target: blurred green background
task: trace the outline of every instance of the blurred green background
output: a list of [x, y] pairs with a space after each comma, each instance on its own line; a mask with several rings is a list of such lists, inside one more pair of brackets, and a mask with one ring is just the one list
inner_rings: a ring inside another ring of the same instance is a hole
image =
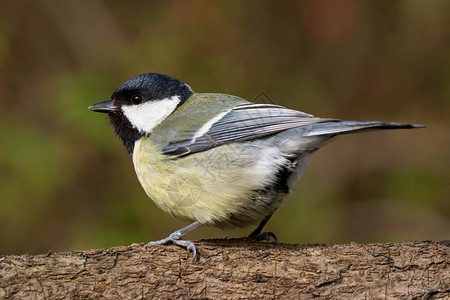
[[[36, 253], [115, 246], [160, 239], [186, 224], [163, 213], [146, 196], [136, 179], [130, 157], [112, 130], [105, 115], [88, 112], [88, 105], [107, 99], [120, 84], [138, 74], [149, 72], [165, 73], [182, 80], [198, 92], [218, 92], [234, 94], [253, 101], [262, 91], [276, 103], [324, 117], [361, 120], [386, 120], [427, 124], [427, 129], [408, 131], [388, 131], [341, 137], [315, 154], [303, 179], [296, 190], [272, 218], [265, 229], [276, 232], [282, 243], [336, 243], [450, 239], [450, 2], [445, 0], [425, 1], [236, 1], [104, 1], [1, 0], [0, 22], [0, 254]], [[254, 228], [223, 231], [212, 228], [201, 228], [189, 234], [188, 239], [244, 236]]]

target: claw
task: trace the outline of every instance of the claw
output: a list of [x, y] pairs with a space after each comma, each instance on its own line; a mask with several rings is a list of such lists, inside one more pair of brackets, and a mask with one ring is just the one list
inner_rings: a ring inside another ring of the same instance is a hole
[[172, 233], [167, 237], [163, 239], [157, 241], [153, 241], [146, 244], [145, 243], [145, 247], [150, 247], [152, 246], [166, 244], [171, 243], [178, 246], [186, 248], [187, 250], [191, 250], [193, 253], [193, 260], [194, 262], [198, 258], [198, 254], [195, 246], [193, 242], [192, 241], [184, 240], [180, 240], [181, 237], [188, 232], [193, 229], [201, 225], [201, 223], [199, 222], [194, 222], [194, 223], [186, 227], [176, 231]]
[[191, 250], [193, 254], [193, 261], [194, 261], [198, 258], [197, 255], [197, 251], [195, 246], [193, 242], [192, 241], [184, 240], [173, 240], [172, 242], [177, 245], [183, 247], [184, 247], [188, 250]]
[[270, 241], [270, 240], [272, 237], [277, 245], [278, 241], [278, 240], [276, 236], [273, 232], [261, 232], [263, 228], [268, 221], [270, 219], [271, 215], [268, 215], [262, 220], [256, 229], [249, 234], [249, 237], [254, 239], [258, 241], [262, 241], [262, 240], [266, 241]]
[[198, 257], [196, 248], [193, 242], [192, 241], [184, 240], [179, 240], [180, 237], [176, 238], [171, 235], [169, 237], [157, 241], [153, 241], [146, 244], [145, 243], [145, 247], [149, 247], [157, 245], [159, 245], [171, 243], [178, 246], [186, 248], [187, 250], [191, 250], [193, 253], [193, 261], [195, 261]]
[[277, 236], [272, 232], [263, 232], [261, 233], [253, 234], [253, 233], [249, 235], [249, 237], [254, 239], [258, 241], [270, 241], [272, 237], [273, 238], [276, 245], [278, 242]]

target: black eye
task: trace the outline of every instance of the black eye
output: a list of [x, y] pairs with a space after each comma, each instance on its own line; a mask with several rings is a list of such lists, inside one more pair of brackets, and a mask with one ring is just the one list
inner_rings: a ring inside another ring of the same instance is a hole
[[131, 102], [134, 104], [141, 104], [143, 100], [142, 98], [143, 97], [139, 95], [135, 95], [131, 97]]

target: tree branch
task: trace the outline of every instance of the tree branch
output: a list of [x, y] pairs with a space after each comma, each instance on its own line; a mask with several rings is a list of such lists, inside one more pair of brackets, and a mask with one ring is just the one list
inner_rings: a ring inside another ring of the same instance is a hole
[[151, 298], [166, 299], [170, 298], [195, 299], [239, 298], [268, 299], [307, 299], [316, 297], [331, 299], [450, 299], [450, 242], [410, 242], [406, 243], [327, 245], [290, 245], [253, 242], [247, 239], [202, 240], [196, 244], [201, 255], [199, 261], [193, 262], [191, 253], [176, 246], [155, 246], [148, 249], [137, 243], [127, 247], [37, 255], [5, 256], [0, 258], [0, 299], [146, 299]]

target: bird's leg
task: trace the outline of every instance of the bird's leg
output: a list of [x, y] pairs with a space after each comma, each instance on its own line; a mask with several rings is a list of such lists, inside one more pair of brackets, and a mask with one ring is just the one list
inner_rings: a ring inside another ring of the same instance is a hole
[[187, 226], [172, 233], [167, 237], [163, 239], [157, 241], [153, 241], [146, 244], [145, 246], [148, 247], [156, 245], [158, 245], [170, 243], [186, 248], [187, 250], [191, 250], [193, 253], [193, 259], [195, 260], [197, 257], [197, 253], [196, 248], [193, 242], [192, 241], [184, 240], [180, 240], [181, 237], [190, 231], [202, 225], [203, 224], [198, 221], [195, 222]]
[[274, 239], [275, 243], [278, 243], [278, 240], [276, 236], [273, 232], [262, 232], [263, 227], [264, 227], [272, 215], [269, 215], [263, 219], [256, 229], [249, 234], [249, 237], [255, 239], [259, 241], [263, 240], [268, 241], [272, 238]]

